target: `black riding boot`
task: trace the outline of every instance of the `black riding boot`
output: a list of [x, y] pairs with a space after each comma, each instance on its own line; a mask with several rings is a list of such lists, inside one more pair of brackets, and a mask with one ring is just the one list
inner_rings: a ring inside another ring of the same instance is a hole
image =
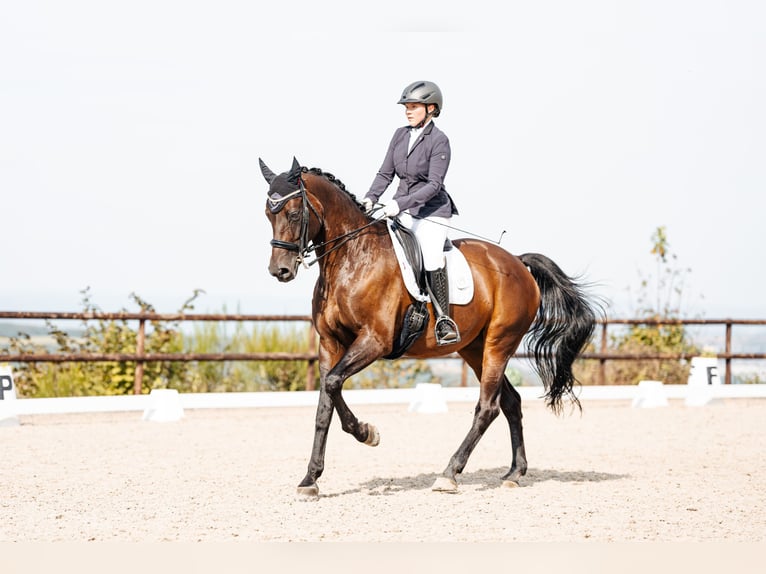
[[449, 289], [447, 272], [445, 267], [432, 271], [427, 271], [427, 281], [436, 319], [435, 334], [438, 345], [444, 345], [457, 343], [461, 340], [457, 326], [453, 320], [449, 317]]

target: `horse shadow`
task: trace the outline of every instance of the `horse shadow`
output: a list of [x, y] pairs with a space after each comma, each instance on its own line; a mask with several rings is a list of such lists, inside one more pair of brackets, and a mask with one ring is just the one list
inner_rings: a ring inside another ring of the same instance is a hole
[[[394, 495], [400, 492], [407, 491], [430, 490], [439, 473], [422, 473], [414, 476], [387, 478], [377, 477], [360, 484], [358, 488], [349, 489], [329, 496], [339, 496], [363, 493], [374, 495]], [[628, 475], [585, 470], [563, 471], [552, 469], [545, 469], [529, 468], [526, 475], [520, 480], [520, 487], [525, 488], [533, 487], [538, 484], [550, 481], [565, 483], [582, 483], [612, 481], [627, 478]], [[507, 471], [507, 466], [490, 469], [483, 469], [458, 475], [458, 486], [477, 486], [476, 491], [489, 491], [502, 488], [502, 482], [501, 478]]]

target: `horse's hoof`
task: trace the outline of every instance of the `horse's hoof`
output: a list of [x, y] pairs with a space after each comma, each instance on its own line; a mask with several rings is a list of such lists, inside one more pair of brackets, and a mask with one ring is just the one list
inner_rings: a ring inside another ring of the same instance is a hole
[[439, 476], [435, 481], [432, 487], [432, 491], [438, 492], [453, 493], [457, 493], [458, 490], [458, 486], [455, 480], [443, 476]]
[[517, 481], [511, 480], [503, 480], [502, 484], [502, 488], [505, 488], [509, 489], [521, 487]]
[[380, 435], [377, 429], [374, 425], [367, 423], [368, 430], [368, 434], [367, 438], [364, 442], [364, 444], [374, 447], [379, 445], [380, 441]]
[[297, 486], [297, 494], [302, 496], [311, 497], [318, 497], [319, 493], [318, 485], [314, 484], [308, 486]]

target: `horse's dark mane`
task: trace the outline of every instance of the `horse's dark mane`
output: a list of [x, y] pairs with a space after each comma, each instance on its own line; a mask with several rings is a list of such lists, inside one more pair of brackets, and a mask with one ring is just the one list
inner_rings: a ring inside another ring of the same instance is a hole
[[303, 173], [309, 173], [323, 177], [332, 183], [347, 195], [361, 211], [364, 209], [361, 203], [357, 200], [356, 196], [346, 189], [346, 185], [332, 174], [317, 167], [308, 168], [303, 166], [301, 169]]

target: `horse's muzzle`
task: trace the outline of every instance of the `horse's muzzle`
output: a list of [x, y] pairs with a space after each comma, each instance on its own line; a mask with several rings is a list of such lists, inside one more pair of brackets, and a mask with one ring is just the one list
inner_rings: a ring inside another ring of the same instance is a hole
[[288, 282], [292, 280], [296, 277], [297, 265], [293, 264], [291, 268], [277, 263], [272, 260], [269, 266], [269, 273], [279, 281], [282, 282]]

